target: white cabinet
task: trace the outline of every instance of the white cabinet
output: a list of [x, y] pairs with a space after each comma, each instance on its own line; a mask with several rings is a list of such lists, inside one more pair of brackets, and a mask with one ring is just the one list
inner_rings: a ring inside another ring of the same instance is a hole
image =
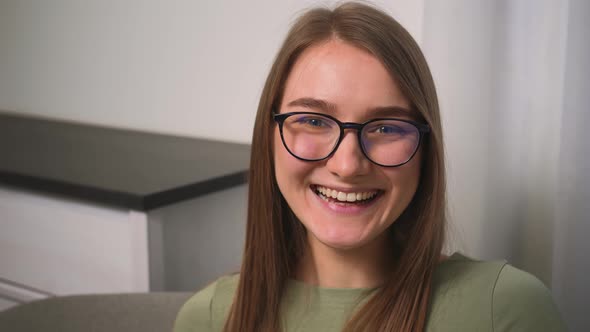
[[247, 188], [245, 184], [173, 204], [148, 212], [150, 239], [151, 289], [156, 291], [160, 290], [183, 291], [194, 291], [207, 285], [222, 275], [239, 271], [244, 246], [247, 205]]
[[154, 210], [142, 212], [115, 208], [72, 199], [0, 186], [0, 310], [18, 304], [55, 295], [160, 291], [194, 291], [206, 285], [220, 275], [237, 271], [240, 265], [245, 229], [247, 192], [245, 184], [169, 205]]
[[24, 302], [51, 294], [60, 295], [87, 293], [136, 292], [147, 291], [149, 287], [147, 218], [143, 212], [120, 210], [79, 201], [43, 195], [0, 186], [0, 279], [14, 284], [41, 291], [37, 296], [27, 297], [26, 292], [7, 294], [8, 286], [0, 287], [0, 298], [16, 300]]
[[45, 119], [39, 119], [0, 112], [0, 280], [17, 288], [0, 288], [1, 306], [9, 306], [13, 302], [25, 302], [32, 299], [28, 291], [39, 291], [38, 297], [87, 293], [143, 292], [150, 290], [196, 290], [220, 274], [238, 269], [243, 245], [246, 203], [245, 183], [250, 153], [249, 145], [110, 128]]

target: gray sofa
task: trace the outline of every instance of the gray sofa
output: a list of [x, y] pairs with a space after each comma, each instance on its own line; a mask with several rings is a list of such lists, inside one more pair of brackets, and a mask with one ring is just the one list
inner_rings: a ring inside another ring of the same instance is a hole
[[119, 331], [132, 332], [152, 332], [172, 331], [174, 320], [178, 311], [182, 305], [192, 294], [184, 293], [160, 292], [162, 293], [114, 294], [104, 295], [86, 295], [55, 297], [28, 303], [0, 312], [0, 332], [51, 332], [55, 331], [64, 332], [115, 332]]

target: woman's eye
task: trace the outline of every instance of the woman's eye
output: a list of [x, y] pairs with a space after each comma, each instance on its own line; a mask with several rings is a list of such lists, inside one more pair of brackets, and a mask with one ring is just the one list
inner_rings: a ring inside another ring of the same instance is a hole
[[320, 118], [307, 117], [303, 117], [297, 120], [297, 122], [301, 124], [306, 125], [313, 127], [324, 127], [328, 126], [328, 123], [324, 120]]
[[306, 122], [310, 125], [315, 126], [322, 126], [323, 124], [323, 122], [321, 120], [317, 119], [310, 119]]
[[403, 134], [403, 129], [396, 126], [387, 126], [383, 125], [378, 127], [377, 127], [375, 131], [376, 133], [385, 134]]

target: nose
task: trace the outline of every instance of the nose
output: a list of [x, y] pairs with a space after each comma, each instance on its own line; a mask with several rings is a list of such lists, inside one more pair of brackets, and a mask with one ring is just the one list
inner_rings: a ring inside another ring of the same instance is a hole
[[371, 162], [365, 157], [359, 145], [358, 139], [356, 135], [356, 131], [346, 131], [340, 144], [335, 152], [327, 161], [326, 166], [330, 172], [340, 178], [353, 178], [367, 174], [371, 166]]

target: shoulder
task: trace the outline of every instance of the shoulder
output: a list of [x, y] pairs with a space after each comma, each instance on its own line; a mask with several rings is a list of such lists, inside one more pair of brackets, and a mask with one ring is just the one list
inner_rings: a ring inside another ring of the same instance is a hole
[[176, 318], [174, 328], [174, 332], [187, 332], [200, 331], [198, 332], [216, 331], [223, 327], [224, 322], [232, 302], [234, 293], [240, 276], [236, 274], [222, 277], [217, 280], [195, 294], [182, 306]]
[[[503, 261], [478, 261], [455, 253], [451, 258], [440, 265], [434, 276], [430, 315], [429, 320], [432, 326], [447, 326], [448, 330], [507, 331], [565, 331], [548, 289], [536, 278], [530, 274], [517, 269]], [[538, 329], [538, 325], [544, 328]]]
[[550, 292], [544, 284], [538, 279], [532, 275], [523, 271], [517, 269], [509, 265], [505, 265], [498, 277], [495, 286], [493, 294], [493, 307], [492, 307], [494, 327], [494, 331], [509, 331], [516, 328], [520, 331], [565, 331], [566, 328], [555, 305]]

